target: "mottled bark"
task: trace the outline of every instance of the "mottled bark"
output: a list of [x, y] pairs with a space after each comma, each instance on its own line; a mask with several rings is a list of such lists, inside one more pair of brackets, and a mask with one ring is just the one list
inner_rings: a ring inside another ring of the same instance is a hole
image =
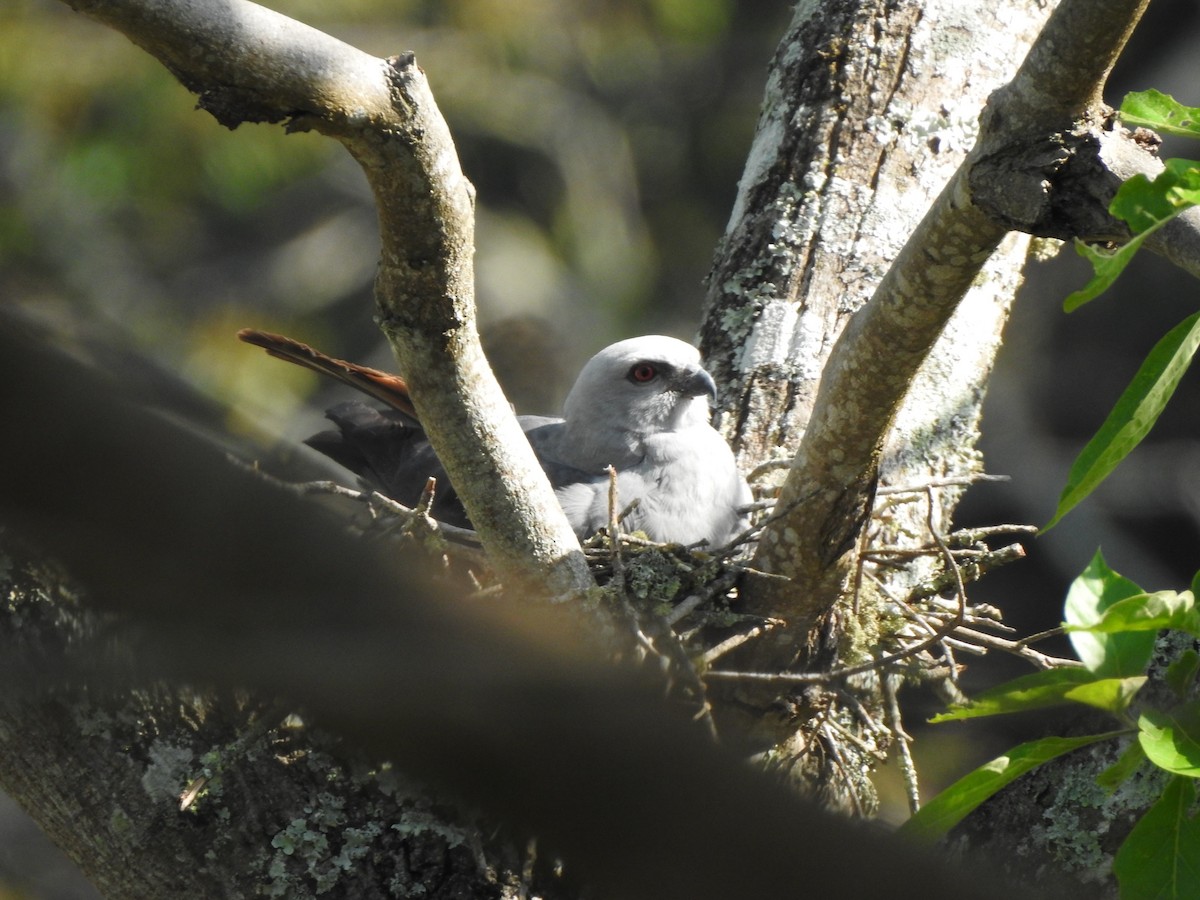
[[9, 542], [0, 551], [6, 575], [0, 585], [0, 652], [10, 676], [0, 703], [0, 785], [24, 807], [37, 812], [39, 826], [70, 856], [105, 898], [225, 897], [442, 898], [515, 896], [525, 858], [525, 841], [459, 813], [431, 792], [325, 732], [305, 725], [284, 705], [239, 691], [177, 688], [159, 682], [125, 690], [93, 674], [91, 688], [80, 685], [78, 665], [101, 654], [110, 622], [87, 607], [66, 575]]

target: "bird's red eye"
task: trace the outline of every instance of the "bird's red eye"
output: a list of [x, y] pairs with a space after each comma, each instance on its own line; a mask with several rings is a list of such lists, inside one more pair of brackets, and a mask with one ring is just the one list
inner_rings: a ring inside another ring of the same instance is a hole
[[633, 366], [630, 371], [629, 376], [631, 380], [637, 383], [645, 383], [654, 379], [658, 373], [656, 368], [652, 365], [648, 363], [640, 363]]

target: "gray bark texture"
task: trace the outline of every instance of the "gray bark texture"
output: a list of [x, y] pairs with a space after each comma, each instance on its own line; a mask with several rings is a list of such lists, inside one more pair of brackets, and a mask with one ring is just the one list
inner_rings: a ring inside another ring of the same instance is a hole
[[[485, 848], [484, 830], [468, 819], [452, 823], [430, 794], [391, 770], [347, 753], [336, 739], [307, 728], [276, 704], [258, 701], [241, 692], [182, 690], [164, 685], [130, 690], [40, 690], [27, 685], [25, 690], [6, 690], [0, 734], [0, 775], [6, 791], [27, 809], [36, 811], [41, 828], [68, 853], [103, 896], [136, 898], [261, 896], [270, 897], [497, 897], [518, 881], [521, 859], [517, 842], [502, 839]], [[73, 596], [63, 575], [7, 548], [3, 648], [8, 662], [38, 660], [44, 673], [46, 658], [82, 649], [97, 640], [103, 623]]]
[[[204, 492], [214, 459], [171, 442], [139, 448], [162, 423], [121, 419], [124, 400], [83, 406], [47, 374], [44, 395], [7, 397], [32, 440], [7, 447], [4, 519], [86, 586], [87, 610], [62, 572], [11, 545], [1, 635], [16, 688], [0, 705], [0, 782], [34, 812], [107, 896], [562, 897], [586, 895], [553, 872], [557, 856], [609, 896], [778, 896], [802, 883], [813, 896], [884, 896], [920, 884], [928, 896], [1003, 896], [1000, 885], [947, 872], [922, 855], [821, 816], [790, 792], [755, 779], [707, 744], [704, 730], [663, 716], [644, 683], [611, 673], [612, 635], [580, 639], [577, 620], [442, 600], [465, 587], [424, 577], [428, 560], [290, 528], [305, 507], [243, 482]], [[739, 590], [737, 616], [761, 622], [760, 635], [704, 673], [721, 735], [736, 749], [750, 748], [827, 804], [866, 814], [873, 804], [869, 773], [901, 732], [889, 699], [905, 677], [953, 680], [953, 660], [930, 652], [936, 577], [963, 611], [965, 570], [949, 560], [954, 505], [982, 464], [975, 449], [981, 400], [1028, 247], [1024, 236], [1054, 178], [1031, 178], [1015, 152], [1051, 134], [1105, 128], [1098, 90], [1145, 2], [988, 3], [956, 0], [801, 0], [771, 67], [757, 134], [710, 280], [701, 344], [722, 391], [723, 424], [746, 470], [775, 460], [787, 474], [761, 483], [777, 500]], [[475, 333], [470, 256], [472, 198], [421, 72], [409, 56], [378, 61], [250, 4], [149, 2], [73, 3], [73, 7], [124, 31], [160, 58], [221, 122], [276, 120], [339, 138], [364, 167], [378, 201], [385, 249], [377, 282], [380, 317], [423, 416], [501, 578], [544, 596], [591, 589], [591, 575], [486, 366]], [[1027, 194], [977, 192], [971, 173], [996, 161]], [[50, 453], [102, 412], [87, 459]], [[136, 452], [189, 472], [186, 491], [141, 470]], [[125, 615], [141, 623], [144, 641], [110, 624]], [[138, 482], [141, 508], [112, 487]], [[818, 677], [793, 690], [783, 678], [798, 671]], [[40, 669], [51, 675], [36, 687], [19, 676]], [[38, 372], [13, 350], [1, 362]], [[491, 810], [485, 823], [459, 797]]]
[[[977, 138], [979, 114], [991, 93], [1010, 80], [1050, 12], [1043, 4], [843, 3], [801, 3], [772, 66], [757, 133], [729, 225], [710, 278], [702, 344], [720, 382], [728, 386], [725, 427], [748, 469], [773, 458], [792, 462], [776, 509], [783, 515], [767, 527], [754, 566], [794, 577], [803, 587], [766, 582], [744, 586], [748, 610], [787, 621], [749, 649], [739, 664], [759, 672], [779, 671], [803, 658], [807, 667], [864, 660], [885, 645], [880, 629], [890, 603], [944, 567], [941, 559], [927, 554], [900, 571], [889, 565], [853, 569], [872, 547], [930, 547], [936, 534], [948, 533], [954, 506], [982, 464], [975, 447], [982, 398], [1028, 245], [979, 213], [966, 223], [930, 213], [931, 233], [910, 252], [908, 265], [885, 285], [885, 276], [934, 201], [955, 204], [948, 187]], [[804, 776], [825, 785], [864, 781], [847, 773], [867, 771], [872, 764], [853, 747], [838, 747], [836, 764], [811, 732], [802, 742], [784, 738], [817, 768]], [[779, 691], [748, 682], [733, 686], [734, 708], [751, 711], [748, 727], [758, 744], [774, 744], [795, 722], [763, 715], [776, 704]], [[827, 403], [819, 429], [810, 423], [821, 387], [837, 367], [846, 375], [838, 401]], [[837, 341], [858, 311], [861, 326], [835, 363]], [[824, 479], [794, 476], [808, 460], [827, 465]], [[915, 489], [872, 505], [876, 485]], [[879, 709], [878, 682], [860, 684], [870, 708]], [[882, 751], [890, 740], [878, 731], [859, 735]], [[893, 310], [887, 316], [866, 319], [869, 305]], [[850, 805], [870, 804], [869, 790]], [[924, 312], [936, 296], [941, 312]]]

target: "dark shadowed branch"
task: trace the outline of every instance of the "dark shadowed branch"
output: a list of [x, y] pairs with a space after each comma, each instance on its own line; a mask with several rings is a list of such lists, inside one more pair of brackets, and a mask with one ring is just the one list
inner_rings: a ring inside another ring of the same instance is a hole
[[[99, 373], [37, 346], [27, 332], [0, 328], [0, 402], [14, 438], [0, 448], [0, 513], [11, 528], [56, 552], [98, 605], [131, 627], [138, 651], [134, 670], [103, 655], [77, 660], [55, 677], [63, 690], [85, 677], [102, 685], [158, 677], [240, 686], [287, 697], [358, 746], [542, 836], [542, 840], [615, 897], [788, 896], [801, 889], [823, 896], [883, 897], [901, 890], [946, 897], [1002, 897], [992, 885], [968, 882], [937, 859], [814, 809], [766, 778], [758, 777], [698, 735], [696, 726], [667, 712], [657, 691], [614, 668], [594, 650], [574, 619], [546, 607], [458, 600], [424, 574], [418, 556], [351, 537], [304, 501], [227, 464], [217, 448], [134, 405]], [[95, 769], [86, 799], [64, 788], [54, 801], [78, 816], [76, 855], [97, 838], [89, 826], [116, 813], [102, 804], [109, 772]], [[124, 832], [106, 835], [126, 855], [154, 851], [141, 820]], [[41, 751], [63, 756], [54, 765], [70, 766], [72, 746], [46, 746]], [[262, 783], [257, 803], [271, 803], [272, 787]], [[155, 815], [184, 816], [174, 801]], [[233, 855], [221, 863], [236, 869], [243, 862]]]

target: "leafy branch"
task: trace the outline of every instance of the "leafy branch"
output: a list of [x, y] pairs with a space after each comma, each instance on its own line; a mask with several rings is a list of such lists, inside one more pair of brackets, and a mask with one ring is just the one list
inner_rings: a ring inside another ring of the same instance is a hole
[[[1098, 486], [1146, 436], [1173, 395], [1200, 345], [1200, 314], [1192, 314], [1155, 345], [1101, 427], [1074, 462], [1054, 514], [1045, 527], [1049, 529]], [[1162, 172], [1152, 179], [1136, 173], [1121, 185], [1108, 208], [1110, 213], [1128, 225], [1133, 237], [1118, 248], [1097, 247], [1076, 239], [1076, 250], [1093, 265], [1094, 274], [1087, 284], [1067, 297], [1063, 307], [1071, 313], [1108, 289], [1147, 240], [1200, 201], [1200, 162], [1183, 159], [1168, 159]], [[1121, 118], [1128, 124], [1200, 139], [1200, 117], [1196, 108], [1184, 106], [1165, 94], [1154, 90], [1127, 95], [1121, 107]]]
[[[1123, 842], [1113, 864], [1123, 898], [1194, 896], [1194, 885], [1181, 884], [1181, 871], [1194, 872], [1197, 859], [1196, 823], [1187, 815], [1195, 795], [1194, 780], [1200, 777], [1200, 654], [1192, 647], [1152, 677], [1145, 674], [1153, 656], [1158, 631], [1179, 631], [1200, 641], [1200, 612], [1195, 593], [1200, 573], [1190, 590], [1149, 593], [1108, 567], [1099, 552], [1068, 590], [1065, 606], [1066, 629], [1084, 668], [1057, 668], [1033, 673], [981, 693], [974, 700], [933, 718], [934, 722], [956, 721], [1074, 704], [1102, 711], [1114, 719], [1114, 729], [1071, 737], [1053, 736], [1024, 743], [972, 771], [939, 794], [901, 827], [903, 833], [925, 841], [940, 839], [981, 804], [1022, 775], [1069, 752], [1095, 744], [1134, 738], [1116, 762], [1096, 777], [1096, 782], [1111, 794], [1147, 763], [1171, 776], [1161, 794]], [[1159, 680], [1168, 690], [1149, 699], [1142, 688]]]

